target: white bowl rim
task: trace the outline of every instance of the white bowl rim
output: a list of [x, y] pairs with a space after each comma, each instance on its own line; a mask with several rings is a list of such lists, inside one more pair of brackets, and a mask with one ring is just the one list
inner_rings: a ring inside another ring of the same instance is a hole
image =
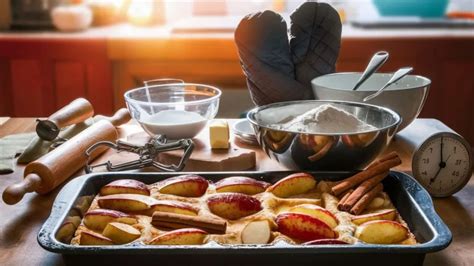
[[[363, 90], [355, 90], [355, 91], [347, 89], [342, 89], [339, 87], [330, 87], [317, 84], [318, 80], [321, 80], [325, 78], [331, 78], [336, 76], [345, 75], [354, 75], [356, 74], [361, 76], [362, 72], [335, 72], [337, 73], [333, 73], [320, 76], [315, 78], [311, 80], [311, 85], [317, 86], [320, 88], [324, 88], [333, 90], [344, 91], [352, 91], [356, 93], [369, 92], [374, 92], [379, 90], [379, 88], [375, 89]], [[428, 78], [423, 76], [417, 75], [408, 75], [404, 78], [409, 77], [414, 78], [418, 78], [422, 80], [423, 84], [419, 86], [411, 86], [400, 88], [387, 88], [387, 91], [391, 91], [404, 90], [414, 89], [426, 87], [431, 85], [431, 79]], [[375, 73], [372, 75], [389, 75], [394, 73]], [[313, 91], [319, 88], [313, 87]]]
[[[318, 135], [323, 136], [348, 136], [368, 133], [379, 132], [393, 127], [398, 128], [401, 124], [403, 120], [401, 116], [395, 111], [389, 108], [381, 106], [371, 104], [356, 102], [347, 101], [329, 100], [298, 100], [294, 101], [278, 102], [256, 107], [250, 110], [247, 114], [247, 120], [252, 124], [259, 127], [267, 129], [272, 130], [280, 131], [288, 133], [299, 134]], [[260, 111], [273, 107], [281, 105], [310, 103], [311, 102], [326, 103], [331, 104], [331, 103], [347, 105], [353, 105], [361, 107], [369, 107], [369, 108], [381, 110], [392, 115], [395, 121], [387, 126], [370, 130], [361, 131], [353, 132], [329, 133], [315, 132], [306, 132], [298, 131], [286, 130], [275, 128], [270, 125], [260, 125], [251, 115], [256, 114]]]
[[[139, 104], [145, 104], [151, 106], [175, 105], [203, 104], [204, 103], [211, 102], [218, 98], [222, 95], [222, 91], [216, 87], [211, 85], [195, 83], [169, 83], [165, 84], [160, 84], [140, 87], [126, 91], [124, 95], [126, 102], [133, 102]], [[152, 102], [136, 100], [129, 97], [129, 94], [140, 90], [148, 88], [163, 87], [169, 86], [171, 85], [175, 85], [194, 86], [198, 86], [210, 88], [218, 92], [217, 94], [209, 98], [204, 99], [200, 100], [181, 102]]]

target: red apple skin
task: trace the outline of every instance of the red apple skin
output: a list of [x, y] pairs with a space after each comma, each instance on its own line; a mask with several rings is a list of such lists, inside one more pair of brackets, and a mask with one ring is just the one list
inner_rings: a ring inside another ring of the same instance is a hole
[[[202, 240], [204, 240], [204, 238], [208, 233], [200, 229], [194, 228], [182, 228], [184, 229], [179, 229], [168, 232], [158, 236], [151, 240], [149, 244], [167, 245], [171, 244], [168, 242], [179, 242], [179, 237], [183, 243], [173, 243], [176, 245], [188, 244], [189, 245], [195, 245], [202, 244]], [[188, 243], [193, 238], [198, 238], [192, 240], [198, 240], [198, 242], [192, 243]], [[189, 239], [182, 239], [186, 237]]]
[[[173, 209], [173, 208], [188, 211], [190, 215], [197, 215], [199, 211], [199, 209], [187, 203], [177, 201], [165, 200], [158, 200], [157, 202], [150, 206], [149, 216], [150, 215], [151, 216], [155, 210], [157, 206], [162, 206], [166, 208]], [[159, 211], [163, 211], [165, 210], [161, 210]]]
[[278, 231], [292, 238], [297, 239], [303, 241], [308, 241], [320, 239], [332, 238], [333, 239], [338, 237], [337, 232], [332, 230], [327, 224], [320, 220], [316, 218], [312, 217], [308, 215], [297, 213], [282, 213], [276, 217], [276, 222], [278, 226]]
[[[339, 220], [338, 219], [333, 213], [326, 209], [320, 206], [312, 204], [301, 204], [290, 208], [289, 212], [292, 212], [306, 214], [318, 219], [319, 219], [327, 224], [332, 228], [334, 228], [339, 224]], [[317, 217], [310, 212], [318, 212], [318, 211], [327, 215], [329, 217], [325, 219], [321, 219], [320, 217]], [[299, 209], [307, 209], [308, 213], [303, 212], [305, 211], [297, 210]]]
[[56, 238], [61, 242], [64, 243], [69, 244], [74, 235], [75, 230], [76, 232], [77, 226], [72, 222], [64, 222], [59, 228], [56, 234]]
[[208, 206], [212, 213], [224, 218], [232, 220], [238, 219], [258, 212], [262, 210], [261, 204], [259, 200], [251, 196], [245, 194], [239, 193], [219, 193], [208, 197], [207, 202]]
[[319, 240], [314, 240], [303, 243], [303, 245], [347, 245], [350, 244], [346, 242], [341, 240], [335, 239], [317, 239]]
[[[205, 194], [210, 183], [204, 178], [198, 175], [181, 175], [179, 176], [172, 177], [162, 181], [160, 188], [160, 193], [171, 194], [187, 197], [199, 197]], [[163, 192], [168, 188], [176, 184], [182, 183], [189, 182], [198, 186], [193, 189], [194, 191], [190, 190], [183, 193], [177, 193], [179, 194]]]
[[[125, 213], [119, 211], [106, 209], [93, 209], [95, 210], [88, 211], [84, 216], [83, 222], [89, 229], [96, 230], [103, 230], [105, 227], [107, 223], [112, 222], [119, 218], [128, 217], [132, 218], [133, 217]], [[90, 219], [95, 219], [92, 217], [99, 217], [101, 218], [95, 220], [95, 221]]]
[[257, 194], [265, 191], [270, 185], [269, 183], [251, 178], [243, 176], [231, 176], [233, 177], [228, 177], [221, 180], [215, 183], [216, 191], [219, 192], [236, 192], [251, 195]]
[[113, 245], [113, 243], [111, 239], [105, 237], [100, 234], [95, 233], [86, 231], [82, 231], [84, 232], [81, 232], [80, 243], [80, 245]]
[[395, 220], [397, 213], [398, 212], [394, 209], [390, 209], [378, 212], [361, 215], [353, 216], [351, 220], [352, 220], [352, 222], [358, 225], [360, 225], [366, 222], [376, 220], [391, 220], [391, 221]]
[[[314, 177], [310, 174], [300, 172], [302, 173], [295, 173], [287, 176], [281, 179], [277, 182], [267, 188], [267, 191], [272, 193], [277, 196], [285, 198], [294, 195], [305, 193], [310, 190], [316, 185], [316, 181]], [[295, 187], [295, 182], [297, 183], [306, 182], [310, 182], [303, 185], [306, 185], [302, 187]]]
[[98, 198], [97, 202], [100, 207], [104, 209], [109, 209], [126, 212], [134, 212], [145, 211], [149, 209], [152, 204], [156, 202], [156, 199], [152, 198], [153, 197], [137, 194], [116, 194], [110, 195], [102, 196]]
[[121, 179], [112, 182], [108, 184], [101, 188], [100, 193], [101, 195], [124, 194], [140, 194], [148, 196], [150, 195], [150, 191], [146, 185], [142, 182], [136, 180], [130, 179]]
[[109, 216], [115, 218], [123, 217], [125, 216], [129, 216], [128, 214], [118, 211], [114, 210], [104, 209], [93, 209], [95, 210], [88, 211], [85, 215], [85, 216], [92, 215], [100, 215]]

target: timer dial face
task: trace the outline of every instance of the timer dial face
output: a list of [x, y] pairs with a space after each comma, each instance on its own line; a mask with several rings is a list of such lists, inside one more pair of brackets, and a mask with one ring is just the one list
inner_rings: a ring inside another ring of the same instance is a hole
[[472, 154], [469, 146], [466, 141], [456, 135], [448, 133], [443, 133], [431, 137], [421, 146], [414, 156], [412, 168], [415, 178], [429, 191], [432, 196], [439, 197], [449, 196], [460, 190], [468, 182], [471, 177], [472, 171]]

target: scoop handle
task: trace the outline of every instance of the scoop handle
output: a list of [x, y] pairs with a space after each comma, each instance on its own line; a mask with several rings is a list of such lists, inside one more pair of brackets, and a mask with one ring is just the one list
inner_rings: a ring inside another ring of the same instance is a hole
[[366, 68], [359, 80], [357, 82], [353, 89], [353, 90], [357, 90], [365, 81], [383, 65], [387, 60], [389, 56], [389, 53], [385, 51], [380, 51], [375, 54], [374, 54]]
[[404, 67], [402, 68], [401, 68], [393, 74], [390, 80], [380, 89], [375, 93], [368, 96], [363, 99], [364, 102], [368, 101], [376, 97], [382, 93], [386, 88], [395, 83], [413, 71], [413, 68], [411, 67]]

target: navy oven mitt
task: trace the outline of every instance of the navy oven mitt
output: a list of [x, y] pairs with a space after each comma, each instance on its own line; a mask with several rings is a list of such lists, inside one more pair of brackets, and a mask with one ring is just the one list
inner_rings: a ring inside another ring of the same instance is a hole
[[291, 14], [290, 40], [288, 40], [287, 24], [280, 15], [272, 11], [259, 12], [248, 15], [241, 20], [235, 32], [235, 41], [238, 48], [241, 64], [252, 99], [256, 105], [263, 105], [275, 102], [314, 99], [310, 81], [315, 77], [334, 72], [337, 58], [339, 53], [341, 36], [341, 22], [337, 11], [326, 3], [306, 2]]

